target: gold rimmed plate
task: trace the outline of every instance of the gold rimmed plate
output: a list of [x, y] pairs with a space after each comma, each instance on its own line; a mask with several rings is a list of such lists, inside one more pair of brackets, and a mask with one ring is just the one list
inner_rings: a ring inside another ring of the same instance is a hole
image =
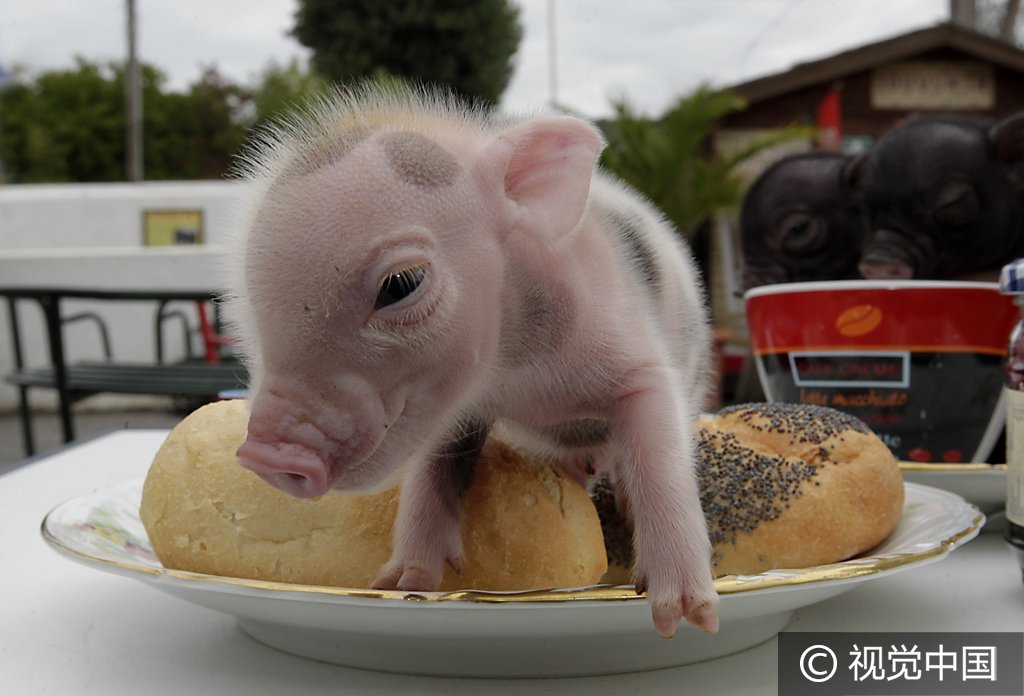
[[905, 481], [943, 489], [959, 495], [969, 502], [975, 505], [987, 516], [1005, 508], [1007, 464], [971, 463], [922, 463], [901, 461], [899, 465]]
[[60, 554], [97, 569], [135, 578], [186, 601], [235, 616], [241, 628], [253, 638], [284, 651], [314, 659], [368, 669], [418, 674], [473, 676], [560, 676], [616, 673], [676, 666], [735, 653], [770, 639], [784, 627], [795, 610], [841, 594], [856, 584], [938, 560], [977, 534], [985, 518], [975, 506], [949, 491], [909, 483], [902, 521], [886, 541], [861, 557], [830, 565], [719, 578], [721, 630], [714, 637], [684, 625], [672, 642], [655, 635], [645, 600], [626, 585], [492, 594], [473, 590], [444, 593], [411, 593], [297, 585], [207, 575], [165, 568], [156, 560], [137, 514], [142, 484], [139, 480], [94, 492], [58, 505], [43, 520], [42, 535]]

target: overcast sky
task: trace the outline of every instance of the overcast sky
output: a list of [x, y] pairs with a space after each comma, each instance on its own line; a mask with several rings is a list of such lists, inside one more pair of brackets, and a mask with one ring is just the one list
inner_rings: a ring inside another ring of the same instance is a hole
[[[622, 95], [647, 114], [656, 115], [678, 97], [704, 81], [720, 87], [783, 70], [795, 64], [943, 21], [948, 17], [949, 0], [554, 0], [558, 101], [592, 118], [607, 115], [609, 96]], [[142, 59], [166, 72], [172, 89], [182, 89], [197, 79], [203, 66], [213, 65], [235, 81], [250, 82], [269, 61], [287, 62], [291, 57], [308, 58], [308, 51], [288, 36], [297, 0], [136, 0], [139, 22], [139, 52]], [[0, 66], [45, 69], [70, 67], [76, 54], [91, 60], [121, 60], [125, 53], [124, 0], [0, 0]], [[525, 33], [516, 59], [517, 71], [502, 103], [511, 110], [529, 110], [543, 106], [550, 98], [548, 0], [518, 0]]]

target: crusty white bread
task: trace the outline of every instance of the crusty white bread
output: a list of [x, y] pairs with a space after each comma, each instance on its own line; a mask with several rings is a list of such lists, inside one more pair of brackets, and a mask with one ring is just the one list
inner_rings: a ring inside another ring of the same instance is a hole
[[[331, 494], [312, 500], [297, 499], [280, 492], [237, 464], [234, 452], [244, 439], [248, 415], [243, 400], [212, 403], [193, 412], [174, 428], [153, 460], [143, 489], [140, 516], [158, 558], [167, 567], [217, 575], [301, 584], [367, 588], [391, 554], [391, 529], [400, 492], [396, 489], [365, 497]], [[532, 462], [498, 441], [489, 442], [462, 501], [463, 572], [459, 576], [448, 567], [440, 589], [524, 590], [592, 585], [600, 579], [607, 566], [600, 524], [587, 492], [570, 478], [546, 464]]]

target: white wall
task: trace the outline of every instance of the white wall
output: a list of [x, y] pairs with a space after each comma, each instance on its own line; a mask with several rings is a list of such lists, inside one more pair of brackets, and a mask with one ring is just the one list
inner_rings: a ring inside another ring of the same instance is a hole
[[[0, 186], [0, 286], [77, 286], [106, 289], [161, 288], [170, 289], [223, 288], [224, 239], [235, 213], [235, 204], [246, 185], [235, 182], [182, 182], [174, 183]], [[65, 315], [88, 309], [99, 313], [109, 325], [114, 359], [145, 361], [155, 360], [154, 325], [155, 303], [68, 301], [63, 309]], [[146, 248], [142, 246], [142, 214], [145, 209], [203, 209], [206, 245]], [[48, 351], [41, 313], [33, 302], [21, 301], [19, 314], [25, 362], [30, 366], [48, 365]], [[94, 325], [88, 322], [68, 326], [64, 335], [68, 359], [102, 357], [101, 344]], [[7, 306], [0, 306], [0, 375], [13, 368], [13, 359]], [[167, 322], [164, 345], [166, 358], [181, 357], [184, 353], [179, 323]], [[12, 410], [17, 402], [17, 390], [0, 382], [0, 410]], [[48, 407], [56, 402], [48, 390], [31, 390], [32, 404]], [[194, 303], [182, 303], [182, 307], [195, 322]], [[105, 400], [110, 405], [120, 405], [116, 399]]]
[[234, 213], [234, 203], [245, 189], [246, 183], [225, 181], [202, 181], [198, 182], [149, 182], [133, 184], [117, 183], [0, 186], [0, 250], [128, 248], [142, 249], [143, 211], [170, 209], [202, 210], [205, 236], [207, 245], [220, 245]]

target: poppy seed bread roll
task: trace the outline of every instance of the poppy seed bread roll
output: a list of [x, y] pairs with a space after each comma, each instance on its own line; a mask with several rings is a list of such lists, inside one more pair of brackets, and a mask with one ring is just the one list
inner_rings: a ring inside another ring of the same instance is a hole
[[[143, 490], [139, 515], [158, 559], [167, 567], [215, 575], [311, 585], [368, 588], [391, 554], [391, 529], [398, 506], [399, 489], [363, 496], [330, 494], [314, 499], [296, 499], [272, 487], [238, 464], [234, 453], [245, 438], [248, 414], [244, 400], [210, 403], [189, 415], [173, 429], [152, 462]], [[440, 589], [520, 590], [586, 586], [597, 582], [607, 567], [599, 520], [586, 491], [574, 481], [543, 463], [532, 462], [501, 442], [489, 441], [462, 500], [463, 568], [460, 576], [447, 567]]]
[[[860, 419], [832, 409], [804, 404], [757, 403], [732, 406], [698, 422], [697, 469], [702, 503], [714, 549], [715, 576], [757, 573], [776, 568], [801, 568], [837, 562], [861, 554], [886, 539], [902, 517], [904, 493], [902, 476], [895, 458], [886, 445]], [[594, 496], [605, 532], [610, 568], [605, 582], [628, 582], [628, 568], [631, 561], [628, 526], [619, 518], [608, 489], [599, 487]]]

